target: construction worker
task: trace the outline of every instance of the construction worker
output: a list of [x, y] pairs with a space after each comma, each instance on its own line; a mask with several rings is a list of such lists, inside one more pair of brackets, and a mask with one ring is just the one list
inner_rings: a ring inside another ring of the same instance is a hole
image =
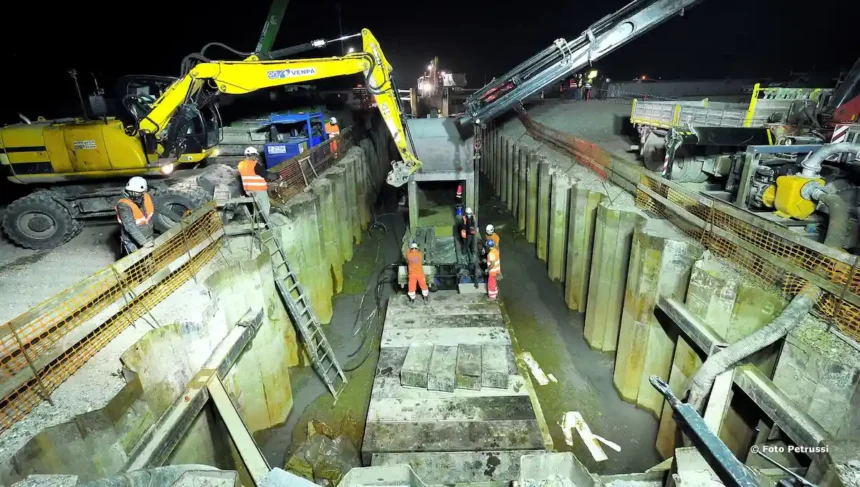
[[239, 162], [238, 167], [245, 193], [254, 199], [256, 204], [262, 213], [263, 212], [267, 217], [270, 209], [270, 202], [268, 194], [268, 185], [265, 179], [257, 173], [257, 167], [260, 166], [259, 154], [256, 148], [252, 147], [247, 147], [244, 152], [245, 158]]
[[130, 254], [141, 248], [153, 248], [153, 238], [154, 234], [152, 220], [155, 212], [152, 198], [149, 193], [146, 180], [141, 177], [133, 177], [128, 181], [122, 196], [117, 202], [115, 206], [118, 221], [121, 225], [120, 242], [124, 254]]
[[474, 238], [476, 233], [476, 224], [471, 207], [467, 207], [458, 225], [461, 244], [462, 248], [462, 252], [464, 256], [472, 255], [473, 251]]
[[[334, 139], [338, 136], [340, 131], [336, 117], [331, 117], [330, 121], [325, 124], [325, 131], [327, 135], [327, 139]], [[337, 143], [335, 139], [330, 142], [330, 150], [333, 154], [337, 152]]]
[[410, 299], [410, 303], [414, 304], [416, 296], [416, 287], [420, 286], [425, 305], [429, 300], [429, 292], [423, 268], [423, 253], [418, 249], [418, 245], [414, 240], [406, 254], [408, 277], [408, 295]]
[[488, 238], [486, 241], [486, 245], [489, 250], [487, 257], [487, 269], [488, 277], [487, 281], [488, 297], [491, 300], [495, 300], [498, 295], [497, 279], [501, 273], [499, 249], [495, 248], [494, 240]]
[[486, 236], [488, 241], [492, 240], [494, 245], [493, 246], [496, 250], [500, 251], [499, 243], [500, 239], [499, 235], [495, 233], [494, 225], [488, 224], [486, 228]]

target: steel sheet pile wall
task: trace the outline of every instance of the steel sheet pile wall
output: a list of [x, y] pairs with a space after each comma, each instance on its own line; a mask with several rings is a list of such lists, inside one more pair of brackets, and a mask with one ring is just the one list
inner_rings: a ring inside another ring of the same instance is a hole
[[137, 252], [100, 271], [4, 324], [0, 328], [0, 430], [5, 430], [28, 413], [111, 340], [195, 274], [215, 253], [217, 246], [213, 245], [223, 233], [220, 217], [212, 203], [187, 216], [179, 225], [157, 238], [155, 248]]

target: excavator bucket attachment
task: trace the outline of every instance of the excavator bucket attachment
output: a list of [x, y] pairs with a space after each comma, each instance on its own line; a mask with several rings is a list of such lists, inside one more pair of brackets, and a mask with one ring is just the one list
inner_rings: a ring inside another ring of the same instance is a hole
[[391, 161], [392, 168], [386, 177], [386, 181], [390, 186], [399, 187], [407, 183], [411, 175], [421, 167], [421, 163], [414, 163], [410, 166], [403, 161]]
[[469, 133], [463, 133], [455, 118], [431, 118], [427, 119], [408, 119], [407, 123], [413, 146], [418, 160], [410, 164], [400, 161], [394, 162], [386, 180], [390, 185], [398, 187], [408, 182], [413, 173], [420, 171], [423, 180], [457, 180], [461, 174], [465, 176], [474, 172], [473, 154], [473, 143]]

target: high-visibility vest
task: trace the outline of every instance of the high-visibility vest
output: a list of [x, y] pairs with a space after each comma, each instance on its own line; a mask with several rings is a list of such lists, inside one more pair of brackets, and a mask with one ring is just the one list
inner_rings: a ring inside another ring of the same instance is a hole
[[417, 249], [409, 249], [407, 252], [407, 269], [409, 275], [423, 275], [423, 255], [421, 251]]
[[499, 249], [499, 245], [500, 237], [495, 233], [491, 234], [493, 235], [488, 235], [488, 237], [487, 238], [493, 241], [495, 249]]
[[250, 159], [244, 159], [238, 163], [238, 170], [241, 176], [243, 187], [246, 192], [259, 191], [267, 191], [268, 185], [264, 178], [256, 174], [255, 168], [257, 161]]
[[489, 274], [493, 275], [497, 274], [501, 272], [499, 251], [495, 248], [490, 250], [487, 257], [488, 271]]
[[122, 223], [118, 209], [119, 204], [126, 204], [131, 208], [135, 219], [135, 223], [139, 226], [146, 225], [150, 223], [154, 214], [154, 206], [151, 197], [148, 193], [144, 193], [143, 199], [144, 209], [142, 210], [138, 205], [128, 198], [122, 198], [118, 200], [114, 210], [117, 212], [117, 219], [120, 224]]
[[[338, 125], [333, 125], [329, 123], [325, 123], [325, 131], [329, 139], [334, 139], [338, 134], [339, 136], [339, 129]], [[333, 140], [330, 143], [330, 148], [331, 152], [337, 152], [337, 141]]]

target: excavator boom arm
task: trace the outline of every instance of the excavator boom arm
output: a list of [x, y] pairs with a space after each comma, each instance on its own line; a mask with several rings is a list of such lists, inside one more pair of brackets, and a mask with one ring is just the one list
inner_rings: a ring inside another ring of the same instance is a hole
[[549, 84], [585, 67], [660, 24], [703, 0], [635, 0], [625, 7], [593, 24], [579, 37], [569, 42], [563, 39], [556, 40], [552, 45], [493, 81], [470, 96], [466, 102], [466, 114], [459, 123], [484, 123], [513, 107], [524, 99], [538, 92]]
[[171, 85], [152, 106], [150, 111], [138, 125], [141, 132], [154, 134], [161, 143], [162, 149], [173, 147], [166, 139], [171, 136], [168, 127], [182, 107], [192, 105], [201, 89], [207, 85], [221, 93], [232, 94], [244, 94], [262, 89], [334, 77], [364, 73], [367, 89], [374, 97], [378, 108], [403, 160], [393, 163], [395, 176], [389, 175], [389, 183], [398, 186], [405, 183], [409, 175], [419, 169], [421, 164], [415, 154], [404, 122], [398, 94], [391, 75], [392, 68], [383, 54], [378, 42], [368, 29], [363, 29], [363, 51], [341, 57], [289, 60], [261, 61], [255, 55], [241, 61], [204, 62], [196, 65], [184, 76]]

